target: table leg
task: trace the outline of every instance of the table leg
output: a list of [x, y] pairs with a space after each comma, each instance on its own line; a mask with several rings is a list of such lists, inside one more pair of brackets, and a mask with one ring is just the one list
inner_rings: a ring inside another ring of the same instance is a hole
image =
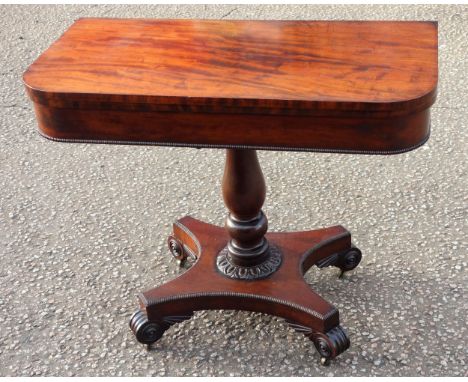
[[224, 228], [205, 223], [188, 216], [174, 223], [173, 234], [168, 239], [170, 252], [179, 262], [190, 261], [192, 265], [189, 270], [170, 282], [139, 294], [140, 308], [131, 318], [130, 327], [140, 342], [150, 344], [160, 339], [164, 332], [174, 324], [190, 318], [195, 310], [228, 309], [254, 311], [275, 315], [283, 318], [296, 330], [306, 335], [312, 340], [321, 356], [322, 363], [326, 364], [349, 347], [349, 340], [344, 330], [339, 324], [339, 314], [337, 309], [311, 290], [302, 275], [313, 265], [320, 267], [335, 266], [344, 272], [356, 268], [361, 258], [361, 252], [352, 245], [350, 232], [340, 226], [311, 231], [283, 233], [267, 233], [267, 220], [261, 209], [267, 192], [255, 150], [233, 150], [227, 151], [226, 166], [223, 179], [223, 196], [229, 212]]

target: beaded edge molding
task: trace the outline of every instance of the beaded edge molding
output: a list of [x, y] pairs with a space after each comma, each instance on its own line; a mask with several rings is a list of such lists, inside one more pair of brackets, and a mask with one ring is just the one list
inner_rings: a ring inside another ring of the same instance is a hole
[[200, 242], [199, 241], [196, 237], [190, 230], [189, 228], [188, 228], [178, 221], [175, 221], [173, 224], [183, 231], [186, 234], [192, 239], [196, 246], [198, 251], [198, 254], [194, 254], [190, 247], [189, 247], [185, 244], [182, 241], [183, 248], [192, 254], [196, 260], [200, 256], [202, 251]]
[[111, 144], [122, 145], [142, 145], [155, 146], [178, 147], [195, 148], [199, 149], [203, 148], [216, 149], [251, 149], [256, 150], [279, 151], [311, 152], [326, 153], [350, 154], [381, 155], [388, 155], [399, 154], [411, 151], [420, 147], [426, 143], [430, 136], [430, 130], [426, 137], [419, 143], [408, 148], [396, 150], [358, 150], [336, 149], [304, 148], [300, 148], [276, 146], [235, 145], [200, 144], [145, 141], [106, 140], [78, 139], [57, 138], [49, 136], [38, 129], [38, 134], [50, 140], [58, 142], [73, 143]]
[[[338, 313], [338, 311], [334, 306], [330, 311], [323, 315], [316, 311], [294, 303], [272, 297], [259, 295], [233, 292], [206, 292], [202, 293], [190, 293], [171, 296], [158, 299], [146, 299], [143, 293], [138, 293], [138, 298], [143, 302], [146, 307], [178, 300], [189, 299], [194, 299], [202, 297], [234, 297], [255, 299], [279, 304], [302, 311], [315, 317], [321, 320], [325, 320], [333, 315]], [[198, 310], [204, 310], [203, 308]]]

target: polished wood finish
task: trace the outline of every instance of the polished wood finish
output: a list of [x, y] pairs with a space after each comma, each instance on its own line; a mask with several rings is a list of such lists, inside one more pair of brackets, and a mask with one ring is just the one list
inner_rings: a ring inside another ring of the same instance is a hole
[[425, 142], [429, 134], [429, 108], [435, 100], [437, 81], [437, 24], [432, 22], [332, 21], [248, 21], [190, 20], [79, 19], [69, 30], [29, 67], [24, 76], [24, 82], [31, 98], [35, 103], [41, 134], [53, 139], [122, 143], [136, 143], [206, 147], [238, 147], [349, 152], [392, 153], [410, 150]]
[[255, 149], [292, 150], [389, 154], [412, 150], [428, 140], [430, 121], [429, 109], [435, 100], [437, 81], [437, 24], [430, 22], [357, 21], [259, 21], [80, 19], [23, 74], [26, 89], [34, 104], [41, 135], [54, 140], [76, 142], [171, 145], [193, 147], [228, 147], [222, 189], [229, 212], [224, 229], [187, 217], [176, 222], [168, 241], [170, 253], [182, 264], [192, 264], [192, 268], [175, 280], [140, 294], [140, 309], [131, 317], [130, 326], [138, 341], [147, 344], [157, 341], [170, 326], [192, 317], [194, 311], [205, 309], [239, 309], [272, 314], [286, 319], [291, 326], [312, 339], [325, 364], [350, 346], [347, 334], [340, 325], [338, 310], [311, 290], [302, 276], [312, 266], [336, 266], [343, 272], [355, 269], [362, 257], [360, 250], [352, 245], [350, 232], [340, 226], [304, 232], [267, 233], [268, 222], [261, 209], [267, 192]]
[[159, 340], [170, 326], [192, 317], [194, 311], [210, 309], [238, 309], [272, 314], [284, 318], [296, 330], [308, 336], [314, 343], [322, 358], [322, 363], [327, 363], [349, 347], [350, 342], [345, 330], [340, 326], [338, 310], [312, 291], [302, 277], [313, 264], [319, 267], [336, 266], [343, 272], [353, 270], [361, 261], [361, 251], [352, 245], [350, 232], [340, 226], [304, 232], [282, 233], [267, 233], [267, 221], [261, 210], [266, 194], [266, 188], [256, 152], [252, 150], [231, 149], [227, 151], [222, 187], [224, 200], [230, 212], [224, 229], [186, 216], [173, 224], [173, 234], [168, 238], [169, 250], [182, 266], [187, 260], [193, 266], [190, 270], [172, 281], [143, 293], [139, 296], [141, 308], [131, 317], [130, 326], [140, 342], [150, 344]]
[[68, 142], [159, 145], [168, 146], [227, 148], [231, 147], [276, 150], [304, 150], [330, 152], [376, 154], [393, 154], [403, 152], [417, 148], [429, 138], [430, 128], [430, 116], [428, 110], [397, 118], [374, 118], [365, 116], [352, 118], [244, 114], [180, 113], [127, 112], [100, 110], [81, 110], [48, 108], [36, 102], [35, 108], [41, 134], [49, 139]]
[[226, 156], [225, 167], [222, 182], [222, 193], [224, 201], [232, 216], [237, 220], [252, 220], [258, 215], [265, 200], [266, 194], [266, 187], [263, 175], [258, 159], [256, 151], [252, 150], [247, 150], [231, 149], [226, 151]]
[[255, 265], [263, 262], [268, 254], [268, 244], [264, 237], [268, 226], [267, 220], [261, 209], [266, 196], [266, 185], [255, 150], [228, 149], [226, 156], [226, 161], [222, 184], [222, 192], [225, 204], [230, 212], [226, 220], [225, 227], [231, 238], [228, 244], [229, 257], [233, 264], [244, 266]]
[[[299, 322], [321, 332], [325, 332], [337, 325], [339, 321], [338, 311], [332, 306], [312, 291], [301, 275], [317, 262], [337, 252], [345, 251], [351, 248], [350, 233], [340, 226], [314, 231], [287, 233], [266, 233], [268, 240], [282, 249], [284, 258], [281, 268], [267, 279], [253, 281], [235, 280], [226, 277], [217, 271], [215, 258], [229, 240], [229, 236], [224, 228], [205, 223], [190, 217], [186, 217], [173, 224], [173, 235], [197, 256], [197, 260], [191, 268], [175, 279], [154, 289], [145, 292], [140, 295], [142, 306], [146, 309], [149, 320], [154, 321], [168, 315], [176, 315], [206, 309], [242, 309], [273, 314]], [[293, 308], [293, 304], [318, 312], [304, 321], [300, 319], [300, 312]], [[282, 300], [282, 303], [262, 304], [261, 299], [245, 298], [239, 294], [254, 296], [262, 296], [271, 300]], [[160, 303], [168, 298], [177, 300], [178, 304]], [[308, 269], [302, 266], [307, 263]], [[275, 314], [275, 309], [281, 310]]]
[[[279, 270], [266, 279], [251, 281], [230, 279], [219, 273], [216, 267], [216, 257], [230, 238], [225, 229], [199, 221], [190, 217], [186, 217], [173, 224], [174, 237], [178, 239], [186, 252], [191, 252], [197, 259], [193, 266], [179, 277], [163, 285], [140, 294], [141, 307], [146, 313], [149, 322], [154, 323], [158, 339], [169, 327], [168, 323], [177, 317], [190, 318], [194, 311], [212, 309], [245, 310], [266, 313], [281, 317], [287, 320], [293, 328], [306, 335], [319, 347], [320, 340], [326, 341], [330, 348], [327, 360], [335, 357], [350, 345], [344, 330], [339, 326], [339, 311], [313, 291], [303, 278], [303, 274], [311, 267], [335, 255], [345, 254], [352, 250], [350, 233], [342, 227], [338, 226], [312, 231], [285, 233], [266, 233], [268, 241], [279, 248], [284, 254], [283, 262]], [[331, 333], [340, 332], [341, 341], [334, 343]]]

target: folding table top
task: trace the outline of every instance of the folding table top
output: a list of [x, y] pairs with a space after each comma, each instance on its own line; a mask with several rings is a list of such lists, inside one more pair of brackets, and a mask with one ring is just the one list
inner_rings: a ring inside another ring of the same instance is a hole
[[77, 21], [27, 69], [24, 80], [28, 93], [35, 104], [41, 132], [48, 137], [65, 140], [102, 141], [125, 143], [169, 144], [202, 147], [241, 147], [333, 151], [379, 151], [398, 152], [413, 148], [427, 139], [429, 131], [428, 108], [435, 102], [437, 81], [437, 24], [429, 22], [359, 21], [258, 21], [115, 19], [86, 18]]

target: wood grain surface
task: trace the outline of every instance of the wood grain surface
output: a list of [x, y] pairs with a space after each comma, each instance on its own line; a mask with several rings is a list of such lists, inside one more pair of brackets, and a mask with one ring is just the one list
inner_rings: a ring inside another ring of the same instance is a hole
[[[174, 233], [178, 239], [188, 246], [196, 244], [189, 249], [199, 258], [190, 270], [169, 282], [140, 294], [140, 302], [151, 320], [166, 313], [175, 315], [189, 311], [211, 309], [240, 309], [267, 313], [290, 319], [322, 332], [328, 331], [339, 323], [339, 314], [336, 308], [313, 291], [303, 278], [303, 273], [320, 260], [340, 251], [347, 250], [351, 244], [351, 237], [348, 231], [340, 225], [312, 231], [282, 233], [276, 232], [267, 234], [268, 241], [278, 246], [283, 253], [283, 261], [279, 270], [267, 278], [253, 281], [229, 279], [216, 269], [216, 257], [227, 243], [229, 236], [224, 228], [205, 223], [190, 217], [186, 217], [174, 223]], [[303, 314], [305, 310], [314, 310], [317, 314]], [[250, 296], [264, 296], [264, 299], [248, 298]], [[297, 310], [292, 307], [297, 306]]]
[[183, 104], [229, 106], [323, 109], [338, 103], [345, 109], [356, 109], [374, 107], [380, 110], [395, 110], [402, 101], [428, 107], [437, 83], [437, 29], [433, 23], [426, 22], [245, 21], [189, 20], [80, 19], [28, 69], [23, 80], [32, 91], [46, 93], [56, 98], [75, 99], [74, 95], [87, 95], [87, 101], [163, 104]]
[[[358, 152], [399, 152], [415, 148], [427, 139], [429, 132], [428, 108], [435, 102], [438, 72], [437, 49], [437, 24], [432, 22], [386, 21], [263, 21], [108, 19], [86, 18], [77, 21], [29, 67], [24, 76], [25, 87], [34, 102], [42, 135], [61, 140], [106, 141], [113, 143], [146, 143], [206, 147], [241, 147]], [[239, 124], [245, 124], [240, 135]]]

